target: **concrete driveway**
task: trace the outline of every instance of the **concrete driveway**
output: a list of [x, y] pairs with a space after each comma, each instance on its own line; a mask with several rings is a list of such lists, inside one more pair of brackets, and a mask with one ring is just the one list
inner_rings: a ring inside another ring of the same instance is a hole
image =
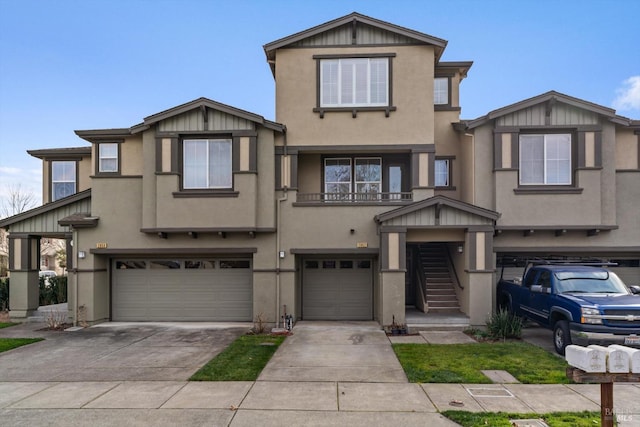
[[237, 337], [251, 328], [251, 323], [157, 323], [106, 323], [76, 331], [39, 331], [45, 324], [28, 323], [0, 330], [0, 337], [45, 337], [43, 341], [0, 354], [0, 381], [118, 381], [122, 380], [137, 381], [185, 381], [197, 370], [222, 350]]
[[257, 381], [293, 381], [297, 382], [332, 381], [383, 383], [408, 383], [407, 378], [392, 348], [388, 337], [376, 322], [311, 322], [299, 321], [295, 326], [292, 333], [280, 347], [260, 375]]

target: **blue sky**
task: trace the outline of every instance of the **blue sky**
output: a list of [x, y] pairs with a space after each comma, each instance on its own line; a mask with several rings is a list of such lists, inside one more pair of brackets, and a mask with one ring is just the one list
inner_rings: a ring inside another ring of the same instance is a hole
[[615, 109], [621, 115], [640, 120], [640, 0], [583, 0], [487, 1], [456, 0], [384, 1], [198, 0], [0, 0], [0, 198], [6, 194], [6, 185], [20, 183], [24, 191], [31, 191], [41, 200], [41, 163], [27, 154], [27, 149], [86, 146], [73, 130], [129, 127], [140, 122], [143, 118], [202, 96], [274, 119], [274, 84], [262, 45], [355, 11], [372, 17], [448, 40], [443, 61], [475, 61], [461, 88], [462, 118], [471, 119], [551, 89]]

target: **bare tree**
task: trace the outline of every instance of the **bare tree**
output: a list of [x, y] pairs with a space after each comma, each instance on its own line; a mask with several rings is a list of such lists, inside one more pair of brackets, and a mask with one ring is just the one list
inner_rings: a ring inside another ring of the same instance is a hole
[[[6, 184], [6, 197], [0, 198], [0, 219], [18, 214], [30, 209], [36, 206], [36, 199], [33, 193], [23, 189], [20, 183], [16, 184]], [[5, 230], [2, 230], [0, 237], [0, 276], [6, 275], [6, 270], [8, 266], [8, 241]]]
[[9, 217], [23, 212], [36, 206], [36, 199], [33, 193], [22, 188], [21, 184], [7, 184], [6, 197], [3, 198], [0, 204], [0, 218]]

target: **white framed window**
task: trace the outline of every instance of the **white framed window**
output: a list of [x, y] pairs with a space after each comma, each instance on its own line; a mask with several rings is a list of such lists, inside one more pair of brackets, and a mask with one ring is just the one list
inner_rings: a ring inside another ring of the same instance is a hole
[[445, 77], [436, 77], [434, 80], [434, 105], [445, 105], [449, 104], [449, 78]]
[[183, 188], [188, 189], [223, 189], [232, 188], [232, 143], [231, 139], [187, 139], [183, 141]]
[[67, 197], [76, 193], [76, 161], [51, 161], [51, 201], [55, 201]]
[[118, 172], [118, 143], [100, 143], [98, 147], [99, 153], [99, 173], [107, 173]]
[[355, 193], [357, 200], [379, 200], [378, 195], [382, 190], [382, 158], [355, 157], [355, 158], [346, 157], [344, 158], [326, 158], [324, 161], [324, 176], [325, 200], [348, 200], [352, 198], [352, 193]]
[[571, 134], [526, 134], [519, 137], [520, 169], [519, 185], [571, 185]]
[[355, 192], [367, 194], [374, 193], [380, 193], [382, 188], [382, 158], [355, 158]]
[[324, 177], [325, 193], [329, 193], [328, 199], [342, 200], [343, 199], [348, 198], [349, 193], [351, 193], [352, 174], [351, 167], [351, 158], [327, 158], [324, 162]]
[[320, 60], [320, 107], [385, 106], [389, 105], [389, 57], [381, 58], [346, 58], [324, 59]]
[[450, 187], [450, 159], [435, 159], [435, 187]]

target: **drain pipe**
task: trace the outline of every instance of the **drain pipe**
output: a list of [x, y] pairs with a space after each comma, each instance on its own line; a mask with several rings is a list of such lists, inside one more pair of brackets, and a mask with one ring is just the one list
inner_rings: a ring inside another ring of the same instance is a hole
[[277, 220], [276, 228], [277, 226], [276, 235], [276, 318], [276, 327], [280, 329], [280, 269], [281, 261], [280, 255], [281, 233], [280, 229], [281, 217], [281, 203], [287, 201], [288, 197], [287, 189], [286, 185], [283, 189], [283, 197], [277, 200], [276, 211]]
[[471, 169], [472, 179], [470, 180], [471, 184], [471, 192], [472, 194], [471, 199], [471, 203], [474, 204], [476, 203], [475, 182], [476, 181], [475, 176], [475, 135], [472, 133], [465, 132], [464, 136], [470, 138], [471, 142]]
[[[285, 181], [283, 186], [283, 197], [277, 199], [276, 210], [276, 312], [276, 328], [280, 328], [280, 296], [281, 281], [280, 274], [281, 260], [280, 256], [281, 248], [281, 210], [282, 212], [281, 204], [288, 200], [288, 181]], [[286, 125], [283, 128], [283, 159], [288, 159]], [[289, 176], [290, 172], [289, 170], [283, 175]], [[286, 167], [288, 163], [284, 162]], [[281, 167], [281, 174], [283, 170]], [[282, 180], [282, 174], [281, 176], [281, 182]]]
[[73, 230], [71, 244], [72, 242], [71, 252], [72, 260], [74, 263], [74, 274], [75, 278], [74, 295], [74, 317], [73, 326], [76, 327], [78, 326], [78, 320], [79, 306], [78, 302], [79, 290], [78, 292], [79, 284], [79, 276], [78, 272], [79, 266], [79, 259], [77, 256], [78, 238], [78, 231], [74, 228]]

